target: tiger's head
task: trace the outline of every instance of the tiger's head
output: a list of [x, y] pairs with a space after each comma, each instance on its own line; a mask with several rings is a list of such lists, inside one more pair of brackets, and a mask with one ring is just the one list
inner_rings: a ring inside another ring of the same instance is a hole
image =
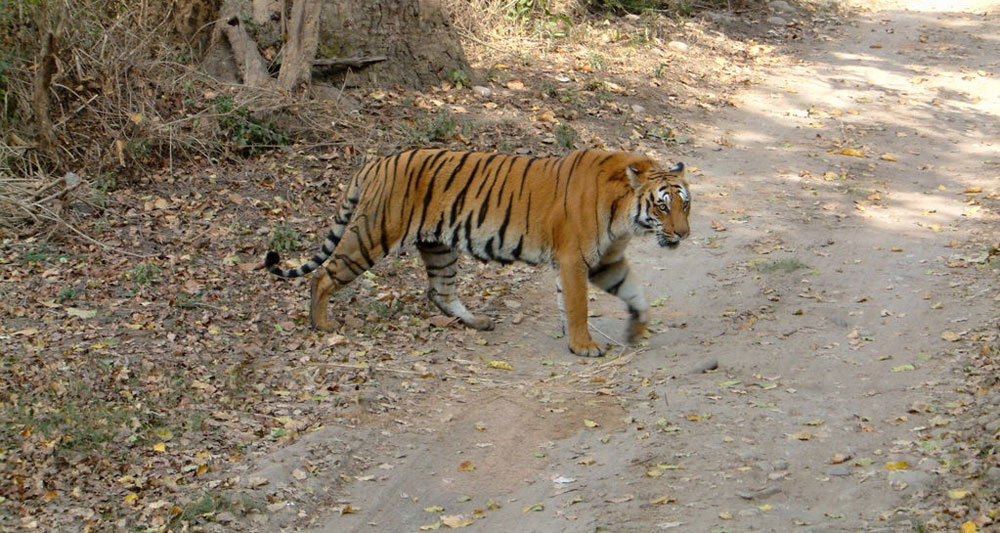
[[688, 182], [685, 177], [685, 167], [682, 162], [667, 170], [661, 170], [650, 161], [644, 158], [626, 166], [626, 174], [635, 193], [635, 207], [632, 219], [633, 231], [638, 234], [656, 233], [659, 246], [675, 248], [690, 232], [688, 220], [691, 199]]

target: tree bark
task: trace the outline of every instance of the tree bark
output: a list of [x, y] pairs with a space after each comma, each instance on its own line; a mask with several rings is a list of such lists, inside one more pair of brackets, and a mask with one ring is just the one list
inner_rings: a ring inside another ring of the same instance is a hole
[[312, 63], [315, 58], [318, 42], [320, 14], [322, 7], [322, 2], [318, 0], [294, 0], [288, 25], [288, 38], [281, 51], [282, 61], [278, 77], [278, 84], [280, 88], [291, 91], [301, 84], [307, 84], [311, 81]]
[[448, 78], [451, 70], [462, 70], [468, 75], [472, 74], [448, 12], [439, 0], [385, 0], [362, 2], [338, 0], [324, 2], [320, 28], [319, 59], [360, 56], [387, 56], [387, 61], [369, 66], [351, 76], [349, 81], [363, 85], [399, 85], [415, 88], [422, 88]]
[[238, 16], [233, 16], [222, 22], [221, 31], [226, 37], [232, 50], [234, 59], [238, 67], [244, 84], [253, 87], [263, 87], [271, 85], [273, 81], [266, 68], [264, 60], [257, 48], [257, 43], [250, 36], [244, 27], [243, 23]]
[[[367, 0], [363, 3], [352, 0], [223, 0], [217, 30], [229, 43], [238, 75], [246, 85], [275, 87], [290, 92], [311, 82], [314, 66], [325, 69], [324, 75], [329, 75], [335, 65], [352, 68], [351, 84], [374, 85], [399, 85], [417, 88], [433, 85], [448, 77], [452, 70], [462, 70], [469, 76], [469, 67], [450, 20], [450, 16], [437, 0]], [[275, 56], [269, 54], [283, 40], [283, 44], [277, 56], [280, 66], [276, 80], [268, 70], [267, 60]], [[224, 61], [218, 63], [223, 70], [212, 73], [225, 76], [232, 72], [232, 64]], [[252, 13], [255, 27], [249, 29], [242, 21]], [[354, 58], [384, 58], [384, 61], [362, 61], [352, 65]], [[268, 55], [266, 60], [259, 51], [262, 47]]]
[[50, 30], [45, 35], [40, 59], [36, 67], [32, 99], [34, 119], [38, 130], [38, 146], [41, 151], [54, 160], [58, 159], [56, 148], [57, 141], [49, 112], [49, 100], [48, 93], [51, 87], [51, 83], [56, 70], [57, 37], [54, 32]]

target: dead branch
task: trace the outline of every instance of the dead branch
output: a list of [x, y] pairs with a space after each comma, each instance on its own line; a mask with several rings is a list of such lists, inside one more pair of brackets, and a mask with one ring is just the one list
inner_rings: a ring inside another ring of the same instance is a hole
[[[43, 204], [55, 198], [63, 199], [71, 192], [80, 186], [83, 182], [79, 175], [69, 171], [65, 176], [54, 182], [56, 183], [65, 183], [65, 188], [41, 199], [34, 202], [37, 204]], [[43, 189], [51, 188], [47, 186]], [[36, 195], [36, 196], [40, 195], [41, 191]]]
[[43, 39], [43, 44], [41, 56], [36, 67], [32, 103], [36, 126], [38, 130], [38, 146], [49, 157], [56, 158], [56, 152], [55, 148], [57, 141], [51, 119], [49, 115], [49, 100], [48, 95], [56, 69], [57, 38], [56, 33], [50, 30]]
[[334, 58], [326, 59], [319, 59], [311, 61], [313, 68], [329, 68], [333, 69], [342, 68], [362, 68], [370, 64], [385, 61], [389, 58], [385, 56], [371, 56], [367, 57]]
[[257, 44], [250, 36], [244, 27], [238, 16], [232, 16], [221, 25], [221, 29], [229, 42], [236, 62], [240, 70], [244, 84], [254, 87], [263, 87], [271, 84], [272, 80], [266, 68], [265, 63], [257, 48]]

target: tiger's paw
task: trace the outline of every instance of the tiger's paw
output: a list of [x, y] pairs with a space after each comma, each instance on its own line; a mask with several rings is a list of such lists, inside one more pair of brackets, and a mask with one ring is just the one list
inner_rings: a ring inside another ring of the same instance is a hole
[[477, 316], [473, 316], [468, 319], [462, 319], [463, 324], [471, 328], [483, 331], [493, 330], [495, 326], [491, 320]]
[[589, 339], [587, 342], [579, 343], [570, 343], [570, 351], [576, 355], [584, 357], [600, 357], [604, 352], [603, 348], [597, 343]]
[[641, 341], [649, 336], [649, 331], [645, 322], [641, 322], [637, 320], [630, 320], [627, 328], [626, 335], [628, 342], [634, 344]]
[[310, 324], [316, 329], [327, 333], [334, 332], [337, 328], [337, 324], [333, 321], [329, 320], [324, 316], [317, 316], [313, 314], [310, 314]]

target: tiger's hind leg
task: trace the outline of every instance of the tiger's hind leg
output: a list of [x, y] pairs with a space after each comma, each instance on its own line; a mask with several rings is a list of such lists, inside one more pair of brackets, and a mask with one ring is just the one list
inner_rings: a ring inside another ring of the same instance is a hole
[[648, 312], [648, 306], [636, 276], [631, 270], [625, 258], [621, 255], [611, 257], [605, 256], [600, 264], [589, 272], [588, 277], [594, 285], [624, 301], [629, 312], [630, 317], [626, 332], [627, 342], [634, 343], [642, 339], [647, 332]]
[[358, 276], [369, 269], [387, 253], [377, 245], [371, 249], [367, 249], [360, 237], [356, 225], [348, 228], [328, 263], [314, 274], [311, 285], [310, 312], [310, 322], [314, 328], [327, 332], [336, 330], [336, 323], [329, 319], [327, 309], [331, 296]]
[[448, 316], [459, 318], [466, 326], [480, 330], [492, 330], [494, 325], [489, 319], [473, 315], [457, 297], [456, 288], [457, 263], [460, 253], [445, 245], [437, 244], [418, 244], [417, 248], [420, 253], [428, 275], [429, 287], [427, 293], [428, 298], [444, 313]]

